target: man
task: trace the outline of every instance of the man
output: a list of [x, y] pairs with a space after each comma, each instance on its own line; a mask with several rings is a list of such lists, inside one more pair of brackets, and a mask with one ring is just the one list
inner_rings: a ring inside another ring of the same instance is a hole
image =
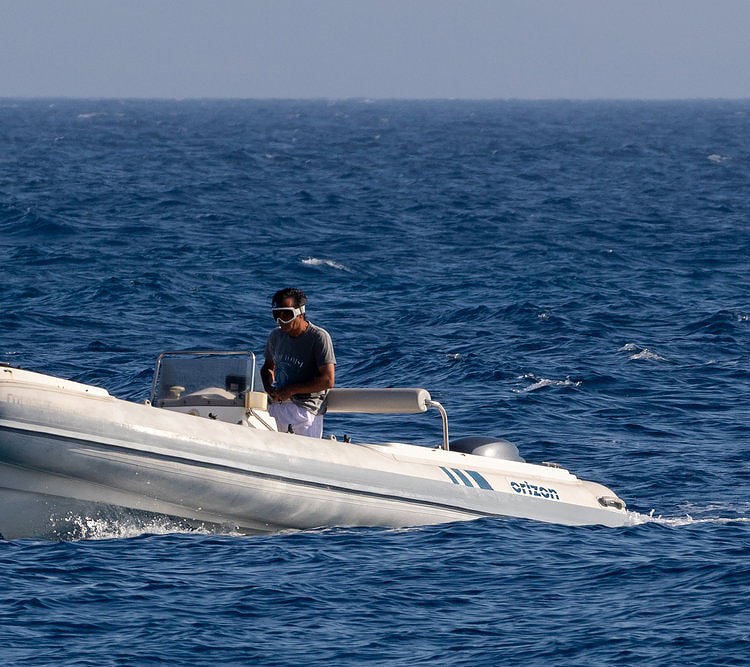
[[324, 408], [323, 404], [327, 390], [334, 386], [336, 362], [331, 338], [328, 332], [310, 322], [305, 315], [307, 299], [303, 291], [293, 288], [286, 288], [276, 292], [272, 298], [272, 315], [279, 327], [269, 334], [265, 349], [265, 360], [260, 372], [265, 390], [269, 395], [269, 413], [276, 421], [278, 430], [318, 438], [322, 437]]

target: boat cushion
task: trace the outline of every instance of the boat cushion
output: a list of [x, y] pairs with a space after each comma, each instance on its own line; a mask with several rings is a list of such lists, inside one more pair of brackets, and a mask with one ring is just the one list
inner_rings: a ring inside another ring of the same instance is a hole
[[419, 413], [427, 410], [427, 402], [431, 400], [428, 390], [417, 388], [332, 388], [328, 393], [326, 400], [326, 411], [334, 413], [403, 414]]

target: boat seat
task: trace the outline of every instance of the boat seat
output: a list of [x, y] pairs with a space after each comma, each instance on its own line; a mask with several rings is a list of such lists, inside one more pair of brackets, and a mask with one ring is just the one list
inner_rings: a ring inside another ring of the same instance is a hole
[[219, 387], [207, 387], [185, 395], [183, 398], [186, 399], [195, 398], [207, 400], [233, 400], [237, 397], [236, 393], [231, 392]]
[[157, 404], [161, 407], [192, 406], [244, 406], [244, 399], [238, 398], [237, 394], [226, 390], [220, 387], [207, 387], [193, 392], [172, 398], [161, 399]]
[[424, 412], [428, 409], [431, 398], [428, 390], [417, 388], [334, 388], [329, 390], [326, 399], [326, 411], [332, 413], [398, 414], [411, 414]]

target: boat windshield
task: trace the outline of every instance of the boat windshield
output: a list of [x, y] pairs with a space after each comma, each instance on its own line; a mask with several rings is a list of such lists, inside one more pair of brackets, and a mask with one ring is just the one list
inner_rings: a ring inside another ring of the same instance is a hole
[[155, 405], [171, 400], [183, 398], [197, 392], [203, 393], [208, 392], [226, 399], [242, 399], [247, 392], [253, 391], [256, 386], [262, 386], [259, 377], [254, 353], [247, 351], [235, 352], [215, 351], [163, 352], [158, 359], [152, 390], [151, 402]]

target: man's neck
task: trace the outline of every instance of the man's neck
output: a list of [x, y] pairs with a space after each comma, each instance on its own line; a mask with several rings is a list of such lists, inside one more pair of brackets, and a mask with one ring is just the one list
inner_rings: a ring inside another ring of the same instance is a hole
[[288, 332], [291, 338], [296, 338], [304, 334], [308, 329], [310, 324], [307, 320], [303, 320], [298, 328], [292, 329]]

